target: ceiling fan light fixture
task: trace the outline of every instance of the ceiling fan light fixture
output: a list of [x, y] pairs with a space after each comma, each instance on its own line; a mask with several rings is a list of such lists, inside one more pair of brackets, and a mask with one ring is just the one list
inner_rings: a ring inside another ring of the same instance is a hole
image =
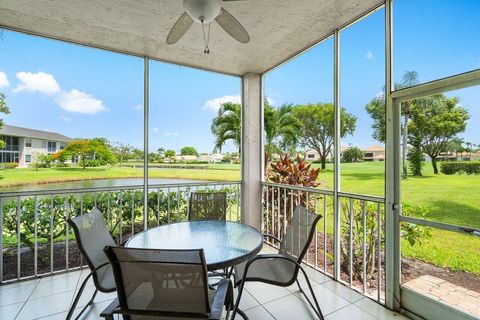
[[183, 0], [183, 4], [186, 12], [191, 16], [191, 18], [197, 22], [204, 23], [209, 23], [219, 15], [221, 11], [221, 4], [220, 0]]

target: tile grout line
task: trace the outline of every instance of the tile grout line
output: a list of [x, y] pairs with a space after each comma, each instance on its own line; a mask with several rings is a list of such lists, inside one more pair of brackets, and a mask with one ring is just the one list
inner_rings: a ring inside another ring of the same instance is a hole
[[15, 319], [17, 319], [17, 318], [20, 314], [23, 309], [27, 303], [40, 282], [40, 279], [37, 279], [34, 287], [30, 293], [27, 298], [22, 305], [22, 306], [15, 316], [14, 320]]

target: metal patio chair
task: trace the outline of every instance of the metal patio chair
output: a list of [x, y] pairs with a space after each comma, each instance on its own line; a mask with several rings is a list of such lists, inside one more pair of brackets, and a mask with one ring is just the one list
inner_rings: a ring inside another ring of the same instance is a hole
[[67, 219], [67, 223], [71, 226], [74, 232], [78, 248], [90, 269], [90, 272], [83, 282], [73, 302], [66, 319], [70, 320], [86, 285], [90, 277], [92, 277], [96, 289], [92, 297], [79, 314], [76, 319], [92, 304], [98, 291], [106, 293], [115, 291], [116, 289], [112, 269], [103, 250], [104, 246], [116, 245], [110, 233], [101, 212], [95, 207], [90, 213]]
[[[189, 203], [188, 220], [226, 220], [227, 204], [227, 192], [192, 192], [190, 196]], [[233, 271], [233, 267], [228, 269], [222, 270], [224, 272], [212, 271], [207, 275], [210, 277], [226, 277], [230, 278], [231, 274]], [[212, 283], [211, 286], [214, 286], [218, 283]]]
[[118, 293], [118, 296], [100, 315], [108, 320], [112, 320], [114, 314], [121, 314], [125, 320], [156, 319], [169, 319], [173, 318], [192, 319], [221, 319], [224, 306], [227, 311], [227, 318], [233, 306], [233, 287], [230, 280], [222, 279], [216, 290], [209, 290], [207, 279], [207, 268], [204, 256], [203, 249], [189, 250], [163, 250], [117, 247], [107, 246], [104, 250], [112, 266]]
[[[247, 262], [235, 266], [235, 285], [239, 286], [237, 299], [232, 316], [233, 320], [237, 312], [243, 317], [246, 317], [244, 313], [237, 310], [243, 291], [245, 282], [254, 281], [285, 287], [289, 286], [296, 282], [300, 290], [318, 317], [323, 320], [324, 318], [307, 275], [301, 265], [302, 260], [308, 249], [314, 235], [316, 226], [321, 216], [308, 211], [302, 206], [297, 206], [294, 211], [292, 217], [285, 234], [282, 240], [270, 235], [263, 235], [269, 238], [273, 239], [280, 244], [278, 254], [259, 254]], [[306, 295], [298, 280], [298, 275], [300, 269], [304, 276], [313, 299], [313, 303]]]
[[188, 220], [226, 220], [227, 204], [227, 192], [192, 192], [190, 196], [189, 205]]

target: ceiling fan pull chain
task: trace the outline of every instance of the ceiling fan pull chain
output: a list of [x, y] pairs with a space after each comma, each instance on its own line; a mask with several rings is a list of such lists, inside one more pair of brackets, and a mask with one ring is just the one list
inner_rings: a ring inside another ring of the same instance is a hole
[[209, 23], [208, 38], [205, 33], [204, 23], [203, 20], [201, 24], [202, 26], [202, 30], [204, 39], [205, 47], [204, 52], [205, 54], [209, 54], [209, 50], [208, 46], [209, 38], [210, 29], [210, 25]]

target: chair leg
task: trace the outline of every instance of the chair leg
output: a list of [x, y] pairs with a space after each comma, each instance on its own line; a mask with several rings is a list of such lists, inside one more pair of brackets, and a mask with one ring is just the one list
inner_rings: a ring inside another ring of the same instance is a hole
[[97, 289], [96, 289], [90, 300], [84, 307], [80, 312], [75, 319], [76, 320], [78, 320], [80, 316], [81, 315], [82, 315], [85, 310], [93, 303], [95, 298], [98, 291]]
[[300, 265], [299, 267], [303, 274], [305, 278], [314, 302], [315, 306], [313, 304], [304, 291], [300, 284], [298, 280], [298, 275], [296, 281], [301, 293], [303, 294], [307, 301], [315, 312], [316, 313], [320, 320], [324, 320], [324, 317], [322, 313], [319, 305], [312, 287], [308, 277], [306, 273]]
[[[89, 273], [89, 274], [82, 283], [78, 292], [71, 306], [68, 314], [66, 318], [66, 320], [70, 320], [78, 303], [81, 296], [84, 290], [89, 279], [92, 275], [92, 273]], [[97, 291], [96, 289], [92, 298], [86, 307], [85, 306], [77, 317], [78, 320], [78, 318], [83, 312], [86, 308], [88, 306], [92, 303], [95, 296], [96, 296]]]
[[239, 309], [239, 305], [243, 291], [244, 287], [244, 281], [242, 281], [238, 289], [238, 293], [237, 297], [233, 310], [231, 318], [231, 320], [234, 320], [237, 313], [244, 319], [247, 320], [249, 320], [248, 316], [241, 310]]

